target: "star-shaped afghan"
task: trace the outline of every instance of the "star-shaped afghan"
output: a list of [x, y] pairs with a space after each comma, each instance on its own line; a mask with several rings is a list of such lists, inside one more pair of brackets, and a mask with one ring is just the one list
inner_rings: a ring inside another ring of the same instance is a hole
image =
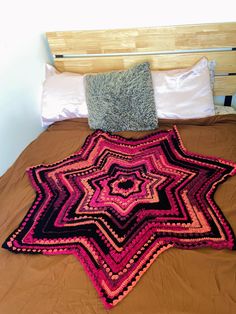
[[107, 308], [114, 306], [128, 294], [159, 254], [171, 247], [189, 249], [209, 246], [215, 248], [235, 248], [235, 240], [233, 231], [213, 199], [214, 193], [218, 185], [236, 173], [236, 163], [188, 152], [183, 146], [178, 132], [176, 128], [166, 131], [160, 131], [141, 139], [128, 139], [100, 131], [95, 132], [87, 138], [84, 145], [80, 151], [62, 161], [48, 165], [38, 165], [27, 170], [36, 192], [35, 201], [20, 225], [4, 243], [3, 247], [16, 253], [73, 254], [80, 260]]

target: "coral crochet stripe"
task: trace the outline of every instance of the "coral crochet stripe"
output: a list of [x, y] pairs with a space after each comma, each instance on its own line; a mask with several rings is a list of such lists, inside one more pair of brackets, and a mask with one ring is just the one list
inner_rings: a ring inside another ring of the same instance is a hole
[[219, 249], [224, 248], [235, 249], [235, 239], [232, 229], [214, 200], [213, 196], [218, 185], [236, 173], [236, 164], [219, 158], [209, 157], [189, 152], [183, 146], [178, 131], [175, 127], [170, 130], [160, 131], [140, 139], [127, 139], [98, 130], [89, 136], [80, 151], [59, 162], [48, 165], [39, 165], [28, 169], [28, 174], [36, 192], [36, 197], [30, 209], [20, 225], [6, 240], [3, 247], [15, 253], [73, 254], [79, 259], [92, 281], [106, 307], [110, 308], [122, 300], [133, 288], [145, 272], [160, 254], [171, 247], [190, 249], [210, 246]]

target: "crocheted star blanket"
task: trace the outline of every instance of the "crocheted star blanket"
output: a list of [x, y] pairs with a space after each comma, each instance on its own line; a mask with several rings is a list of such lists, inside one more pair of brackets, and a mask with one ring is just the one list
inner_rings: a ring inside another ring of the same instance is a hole
[[106, 308], [114, 306], [128, 294], [151, 265], [162, 252], [173, 247], [188, 249], [204, 247], [235, 249], [235, 238], [233, 232], [213, 197], [218, 185], [236, 173], [236, 163], [217, 158], [204, 156], [187, 151], [183, 145], [176, 127], [170, 130], [160, 131], [140, 139], [127, 139], [98, 130], [88, 136], [82, 149], [65, 159], [50, 165], [40, 165], [29, 168], [28, 173], [36, 193], [34, 202], [20, 225], [3, 244], [4, 248], [16, 253], [51, 254], [74, 254], [81, 262], [99, 294]]

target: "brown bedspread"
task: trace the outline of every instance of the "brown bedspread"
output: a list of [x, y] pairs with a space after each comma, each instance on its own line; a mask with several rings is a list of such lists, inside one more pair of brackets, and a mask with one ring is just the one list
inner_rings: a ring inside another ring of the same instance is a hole
[[[236, 251], [207, 249], [201, 249], [188, 251], [173, 248], [160, 255], [130, 294], [112, 310], [106, 311], [98, 296], [96, 291], [77, 259], [73, 256], [53, 256], [13, 254], [0, 248], [0, 314], [99, 314], [112, 312], [114, 314], [169, 314], [192, 313], [221, 314], [236, 313]], [[27, 167], [41, 163], [47, 163], [54, 162], [63, 158], [79, 149], [83, 143], [87, 135], [92, 132], [88, 127], [86, 119], [76, 119], [57, 123], [44, 132], [32, 143], [25, 150], [14, 164], [0, 180], [0, 238], [1, 244], [10, 233], [18, 226], [34, 199], [34, 191], [25, 172]], [[177, 125], [186, 148], [194, 152], [221, 157], [231, 160], [236, 161], [236, 114], [189, 121], [179, 121]], [[228, 180], [218, 188], [214, 197], [236, 234], [236, 175]], [[123, 136], [134, 137], [143, 136], [149, 132], [121, 132]], [[172, 121], [160, 121], [160, 128], [167, 128], [172, 126]]]

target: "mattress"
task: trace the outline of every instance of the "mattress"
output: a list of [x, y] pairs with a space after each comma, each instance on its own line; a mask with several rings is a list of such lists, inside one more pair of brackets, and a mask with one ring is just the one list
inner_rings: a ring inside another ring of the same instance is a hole
[[[207, 248], [188, 250], [183, 250], [171, 248], [159, 256], [127, 297], [110, 311], [106, 310], [100, 300], [96, 291], [82, 266], [73, 255], [63, 255], [53, 256], [13, 254], [4, 249], [0, 249], [0, 314], [26, 314], [30, 313], [41, 314], [52, 313], [59, 314], [86, 313], [84, 314], [121, 313], [137, 314], [216, 313], [236, 313], [236, 252], [228, 250], [218, 250]], [[88, 126], [87, 119], [74, 119], [56, 123], [43, 132], [37, 139], [28, 146], [13, 165], [0, 180], [0, 208], [1, 244], [20, 223], [34, 200], [35, 194], [25, 170], [31, 166], [43, 163], [51, 163], [62, 159], [79, 150], [88, 135], [92, 133]], [[229, 160], [236, 161], [236, 115], [224, 115], [194, 120], [160, 120], [159, 129], [168, 129], [175, 123], [186, 149], [200, 154], [221, 157]], [[215, 200], [236, 233], [236, 175], [219, 186], [214, 196]], [[121, 136], [139, 138], [154, 131], [134, 132], [120, 132]]]

